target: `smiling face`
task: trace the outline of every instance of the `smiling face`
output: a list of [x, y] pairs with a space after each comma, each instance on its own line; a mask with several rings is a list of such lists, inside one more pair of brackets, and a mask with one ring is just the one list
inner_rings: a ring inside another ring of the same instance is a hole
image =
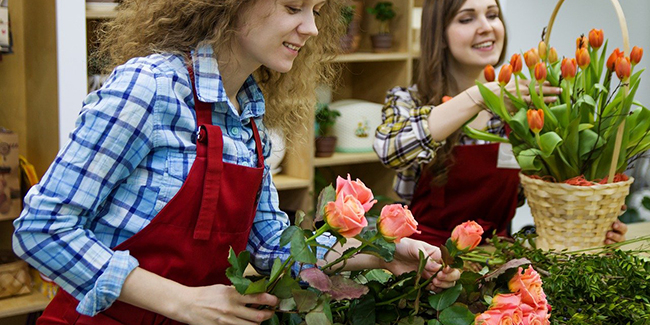
[[240, 67], [252, 72], [262, 65], [279, 72], [288, 72], [293, 65], [293, 61], [299, 54], [301, 48], [309, 38], [318, 34], [316, 23], [318, 13], [324, 4], [325, 0], [259, 0], [243, 13], [241, 19], [242, 25], [238, 27], [232, 49], [235, 56], [240, 63]]
[[503, 23], [499, 17], [499, 8], [495, 0], [467, 0], [461, 7], [447, 27], [445, 36], [447, 41], [448, 50], [450, 54], [450, 64], [453, 69], [481, 69], [489, 64], [493, 65], [497, 63], [504, 47], [505, 28]]

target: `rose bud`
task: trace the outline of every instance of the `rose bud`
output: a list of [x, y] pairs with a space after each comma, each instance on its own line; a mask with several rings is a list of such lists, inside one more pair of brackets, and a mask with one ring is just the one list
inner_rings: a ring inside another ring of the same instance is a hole
[[540, 62], [535, 65], [534, 74], [536, 80], [541, 84], [546, 80], [547, 75], [547, 71], [545, 63], [541, 62]]
[[495, 79], [495, 71], [493, 66], [491, 65], [486, 65], [486, 66], [484, 69], [484, 76], [487, 82], [493, 82]]
[[592, 29], [589, 33], [589, 42], [590, 46], [594, 49], [599, 49], [602, 45], [604, 41], [604, 37], [603, 30], [601, 29]]
[[498, 81], [501, 86], [505, 86], [510, 81], [512, 74], [512, 70], [513, 72], [512, 66], [509, 64], [504, 64], [499, 72]]
[[530, 129], [535, 133], [539, 133], [542, 129], [544, 125], [544, 111], [542, 110], [529, 109], [527, 112], [527, 118]]
[[377, 222], [377, 226], [379, 233], [383, 236], [386, 241], [399, 243], [402, 238], [411, 236], [413, 233], [422, 233], [417, 230], [417, 223], [408, 207], [400, 204], [391, 204], [383, 207], [381, 211], [380, 216]]
[[621, 81], [625, 81], [626, 80], [630, 77], [631, 73], [631, 66], [630, 59], [626, 57], [622, 57], [617, 59], [615, 65], [615, 69], [617, 76]]
[[590, 63], [590, 56], [588, 50], [585, 48], [581, 48], [576, 51], [576, 60], [579, 67], [584, 70]]
[[451, 239], [459, 250], [471, 250], [475, 248], [481, 242], [483, 233], [483, 228], [479, 224], [474, 221], [466, 221], [459, 225], [454, 228], [451, 235]]
[[562, 61], [561, 66], [561, 74], [563, 78], [569, 81], [573, 80], [574, 79], [577, 72], [577, 63], [575, 59], [564, 58]]
[[525, 61], [528, 68], [533, 68], [540, 60], [536, 50], [532, 49], [524, 53], [524, 61]]
[[558, 61], [558, 55], [557, 50], [553, 47], [551, 47], [549, 51], [548, 58], [548, 62], [552, 64]]
[[547, 57], [548, 52], [547, 51], [547, 46], [545, 42], [544, 41], [540, 41], [540, 42], [538, 45], [538, 54], [541, 60], [545, 60]]
[[513, 54], [510, 60], [510, 63], [512, 67], [513, 71], [514, 74], [519, 73], [522, 69], [523, 64], [521, 55], [516, 53], [514, 54]]
[[587, 48], [588, 46], [588, 38], [583, 35], [582, 35], [576, 39], [576, 49]]
[[630, 54], [630, 59], [631, 63], [633, 66], [639, 63], [643, 55], [643, 49], [636, 46], [634, 46]]
[[368, 224], [363, 206], [353, 195], [338, 195], [335, 202], [328, 202], [325, 209], [324, 219], [328, 225], [342, 236], [347, 238], [351, 238], [359, 234]]
[[615, 48], [609, 57], [606, 63], [606, 66], [609, 71], [614, 71], [615, 69], [615, 65], [616, 61], [619, 57], [623, 57], [624, 53], [623, 53], [618, 49], [620, 48]]

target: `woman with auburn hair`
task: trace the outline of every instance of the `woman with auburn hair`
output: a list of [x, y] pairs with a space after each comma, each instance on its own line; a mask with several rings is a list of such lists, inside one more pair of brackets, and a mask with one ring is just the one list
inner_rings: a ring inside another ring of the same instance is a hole
[[[266, 293], [241, 296], [229, 283], [225, 273], [230, 246], [237, 253], [247, 249], [258, 272], [269, 273], [275, 259], [287, 260], [290, 248], [280, 246], [280, 234], [290, 225], [287, 215], [278, 208], [278, 195], [266, 160], [270, 154], [270, 143], [265, 131], [270, 125], [291, 131], [297, 125], [305, 127], [315, 104], [315, 83], [329, 80], [334, 71], [326, 62], [335, 55], [342, 31], [339, 0], [126, 0], [119, 6], [118, 17], [104, 27], [103, 52], [116, 66], [102, 88], [87, 96], [74, 131], [39, 184], [33, 187], [25, 198], [25, 208], [16, 222], [13, 244], [15, 252], [62, 287], [37, 324], [257, 324], [272, 317], [278, 298]], [[375, 257], [364, 256], [347, 261], [346, 269], [384, 267], [396, 274], [417, 269], [420, 250], [432, 258], [425, 268], [429, 275], [440, 269], [440, 250], [420, 241], [405, 239], [396, 248], [395, 262], [386, 263]], [[451, 287], [459, 277], [458, 271], [444, 270], [431, 282], [438, 287]], [[318, 247], [319, 264], [337, 259], [337, 253]], [[336, 238], [327, 234], [318, 238], [321, 245], [332, 246]]]
[[[421, 231], [412, 237], [437, 245], [444, 244], [455, 226], [467, 220], [475, 220], [485, 229], [484, 236], [505, 235], [518, 205], [523, 203], [524, 198], [519, 183], [519, 169], [498, 164], [500, 152], [512, 155], [511, 150], [494, 143], [471, 139], [462, 132], [462, 126], [470, 120], [469, 126], [504, 137], [507, 131], [506, 124], [495, 114], [485, 109], [482, 97], [475, 83], [477, 79], [484, 80], [482, 70], [488, 65], [497, 65], [504, 61], [507, 36], [498, 0], [425, 0], [422, 13], [421, 38], [421, 53], [416, 84], [408, 88], [395, 87], [388, 92], [383, 110], [383, 123], [377, 129], [374, 147], [382, 163], [398, 172], [393, 188], [401, 198], [407, 200]], [[622, 241], [628, 227], [617, 221], [607, 236], [606, 243]], [[554, 101], [561, 90], [546, 84], [543, 88], [546, 103]], [[524, 98], [529, 101], [527, 80], [520, 80], [519, 88]], [[499, 95], [500, 85], [493, 81], [484, 84]], [[516, 87], [513, 78], [505, 87], [514, 94]]]

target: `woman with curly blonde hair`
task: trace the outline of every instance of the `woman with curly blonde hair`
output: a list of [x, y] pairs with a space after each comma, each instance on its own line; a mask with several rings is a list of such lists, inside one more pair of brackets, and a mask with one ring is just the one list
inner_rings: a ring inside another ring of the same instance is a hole
[[[241, 296], [229, 283], [226, 274], [229, 246], [237, 253], [247, 249], [258, 272], [269, 273], [276, 258], [287, 259], [290, 248], [280, 246], [280, 234], [290, 225], [287, 215], [278, 208], [278, 194], [265, 160], [270, 154], [270, 143], [265, 131], [269, 125], [289, 130], [305, 123], [315, 103], [315, 83], [329, 80], [333, 68], [326, 63], [337, 51], [341, 29], [340, 0], [124, 0], [116, 19], [106, 25], [102, 51], [116, 66], [101, 89], [88, 95], [72, 136], [38, 185], [34, 186], [25, 199], [25, 210], [15, 222], [14, 251], [62, 287], [37, 323], [42, 324], [137, 324], [146, 323], [257, 324], [272, 317], [272, 309], [258, 306], [275, 306], [279, 299], [266, 293]], [[386, 264], [371, 256], [349, 260], [346, 268], [384, 267], [398, 273], [417, 269], [419, 251], [440, 259], [438, 250], [419, 241], [405, 240], [397, 248], [395, 262]], [[449, 288], [459, 276], [457, 272], [442, 272], [432, 283]], [[319, 246], [318, 257], [326, 262], [338, 257]], [[318, 238], [321, 245], [331, 247], [336, 239], [327, 234]], [[434, 271], [440, 266], [432, 260], [427, 268]]]

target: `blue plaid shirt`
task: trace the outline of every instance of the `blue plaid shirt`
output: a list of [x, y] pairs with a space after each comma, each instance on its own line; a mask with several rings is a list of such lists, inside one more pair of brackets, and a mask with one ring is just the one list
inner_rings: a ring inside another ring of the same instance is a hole
[[[61, 150], [39, 184], [31, 189], [25, 199], [25, 207], [21, 215], [14, 223], [16, 229], [13, 244], [16, 253], [80, 301], [76, 310], [82, 314], [93, 315], [109, 307], [118, 297], [126, 277], [139, 263], [126, 251], [116, 251], [112, 249], [144, 228], [178, 191], [186, 178], [196, 156], [196, 148], [192, 140], [196, 127], [191, 81], [182, 57], [169, 54], [155, 54], [147, 57], [135, 58], [115, 69], [101, 89], [88, 95], [69, 142]], [[213, 104], [213, 123], [222, 128], [224, 137], [223, 159], [227, 162], [252, 167], [256, 166], [255, 143], [249, 119], [253, 117], [261, 132], [264, 158], [270, 157], [270, 143], [261, 119], [265, 110], [263, 95], [251, 75], [236, 95], [242, 110], [240, 115], [227, 98], [211, 46], [199, 46], [193, 54], [198, 99]], [[269, 167], [266, 163], [260, 201], [247, 247], [251, 253], [254, 266], [261, 272], [269, 272], [274, 258], [286, 259], [289, 253], [288, 248], [279, 246], [279, 236], [289, 224], [287, 215], [278, 208], [278, 193], [272, 182]], [[334, 237], [324, 236], [318, 241], [331, 247]], [[318, 257], [322, 258], [327, 250], [319, 248]]]

